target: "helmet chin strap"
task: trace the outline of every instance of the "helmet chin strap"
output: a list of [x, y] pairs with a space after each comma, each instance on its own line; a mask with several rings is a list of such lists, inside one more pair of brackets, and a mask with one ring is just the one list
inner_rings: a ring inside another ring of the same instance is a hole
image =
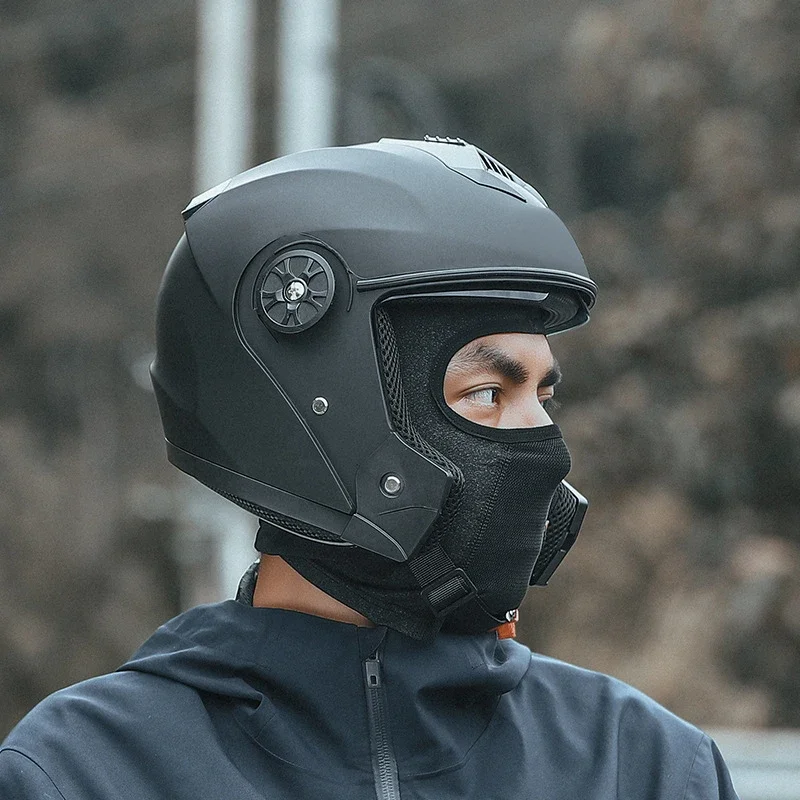
[[[485, 624], [486, 631], [506, 625], [511, 621], [508, 617], [496, 617], [485, 608], [472, 581], [462, 568], [457, 567], [443, 547], [437, 542], [426, 548], [424, 552], [411, 558], [408, 563], [411, 571], [421, 587], [421, 594], [433, 612], [437, 619], [444, 619], [456, 609], [468, 605], [470, 618], [479, 625]], [[507, 613], [516, 615], [516, 608]]]

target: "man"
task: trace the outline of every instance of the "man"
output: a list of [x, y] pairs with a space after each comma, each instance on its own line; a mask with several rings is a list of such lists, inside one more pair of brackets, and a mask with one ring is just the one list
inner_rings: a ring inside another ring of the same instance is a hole
[[64, 690], [41, 703], [12, 733], [0, 753], [0, 797], [78, 800], [180, 798], [549, 798], [735, 798], [721, 755], [707, 737], [623, 683], [534, 654], [513, 639], [513, 622], [529, 583], [545, 583], [577, 535], [586, 501], [563, 480], [570, 468], [568, 449], [546, 410], [560, 376], [546, 337], [586, 322], [596, 291], [571, 236], [534, 190], [485, 153], [459, 140], [429, 138], [305, 152], [264, 164], [197, 198], [184, 212], [186, 231], [169, 262], [159, 298], [154, 382], [171, 462], [261, 519], [256, 543], [263, 556], [242, 581], [237, 600], [191, 610], [163, 626], [119, 671]]

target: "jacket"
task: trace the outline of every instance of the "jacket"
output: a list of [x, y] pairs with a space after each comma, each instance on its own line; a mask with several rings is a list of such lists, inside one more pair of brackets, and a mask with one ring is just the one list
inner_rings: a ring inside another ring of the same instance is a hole
[[0, 799], [5, 800], [326, 800], [448, 800], [458, 798], [572, 800], [707, 800], [736, 798], [726, 767], [714, 743], [704, 734], [621, 681], [536, 654], [512, 639], [500, 640], [494, 633], [477, 636], [441, 635], [426, 645], [387, 628], [362, 628], [290, 611], [252, 607], [233, 600], [190, 610], [162, 626], [119, 671], [80, 683], [46, 698], [16, 726], [0, 749]]

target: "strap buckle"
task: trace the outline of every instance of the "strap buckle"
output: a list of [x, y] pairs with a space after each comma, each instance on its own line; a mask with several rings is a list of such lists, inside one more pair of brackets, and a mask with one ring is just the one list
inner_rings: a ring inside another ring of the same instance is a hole
[[423, 587], [421, 593], [432, 609], [437, 618], [441, 618], [477, 596], [477, 590], [471, 580], [461, 568], [456, 567]]

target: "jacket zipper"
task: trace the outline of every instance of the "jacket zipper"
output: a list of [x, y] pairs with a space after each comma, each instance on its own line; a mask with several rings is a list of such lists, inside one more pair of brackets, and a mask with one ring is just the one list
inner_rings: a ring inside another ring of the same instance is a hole
[[400, 800], [399, 782], [396, 761], [390, 739], [381, 661], [382, 646], [364, 662], [365, 687], [369, 725], [373, 773], [377, 800]]

